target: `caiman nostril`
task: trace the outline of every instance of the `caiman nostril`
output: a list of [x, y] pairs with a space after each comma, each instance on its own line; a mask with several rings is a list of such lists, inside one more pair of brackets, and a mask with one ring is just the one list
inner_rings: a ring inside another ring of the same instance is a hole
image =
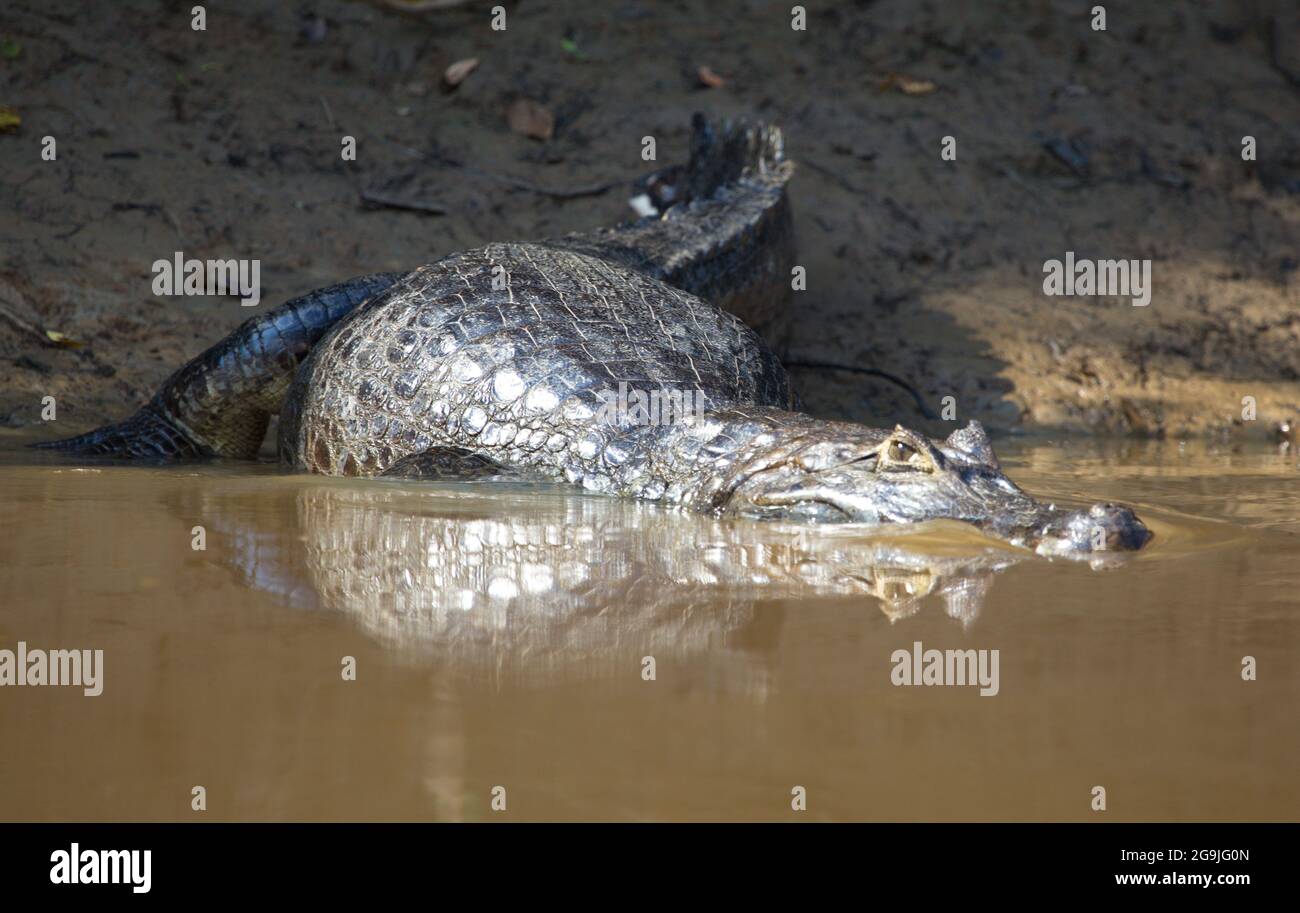
[[1042, 527], [1036, 549], [1040, 554], [1081, 556], [1138, 551], [1150, 542], [1154, 536], [1131, 509], [1108, 503], [1094, 505], [1089, 508], [1065, 513], [1053, 518]]

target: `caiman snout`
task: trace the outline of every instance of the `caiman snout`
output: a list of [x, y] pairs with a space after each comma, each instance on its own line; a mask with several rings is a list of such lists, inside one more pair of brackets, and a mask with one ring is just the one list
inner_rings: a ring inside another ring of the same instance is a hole
[[1154, 536], [1131, 509], [1113, 504], [1096, 504], [1090, 508], [1064, 513], [1044, 524], [1038, 532], [1035, 550], [1041, 555], [1070, 557], [1111, 552], [1127, 552], [1139, 550]]
[[1015, 545], [1032, 549], [1044, 556], [1096, 560], [1109, 554], [1138, 551], [1153, 535], [1129, 508], [1104, 503], [1082, 510], [1064, 510], [1039, 502], [1004, 475], [982, 426], [973, 421], [940, 443], [898, 426], [891, 432], [859, 431], [849, 426], [826, 425], [828, 433], [808, 435], [755, 457], [735, 474], [736, 484], [727, 488], [722, 512], [744, 516], [797, 518], [805, 521], [897, 524], [946, 519], [962, 521]]

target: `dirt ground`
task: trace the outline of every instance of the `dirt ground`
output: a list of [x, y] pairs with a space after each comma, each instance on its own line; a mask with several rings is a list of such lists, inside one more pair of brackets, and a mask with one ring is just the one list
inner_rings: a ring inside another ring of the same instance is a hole
[[[797, 294], [793, 357], [868, 366], [908, 379], [935, 411], [952, 395], [958, 414], [1006, 431], [1264, 435], [1300, 410], [1300, 7], [1288, 2], [1107, 2], [1107, 31], [1092, 30], [1088, 2], [807, 2], [807, 30], [792, 31], [790, 2], [508, 2], [506, 31], [492, 31], [489, 2], [412, 13], [358, 0], [209, 2], [206, 32], [191, 29], [191, 0], [116, 0], [112, 3], [7, 0], [0, 9], [0, 101], [22, 120], [0, 136], [0, 426], [39, 423], [42, 396], [55, 395], [63, 431], [124, 416], [177, 367], [251, 315], [235, 298], [156, 298], [150, 264], [174, 257], [261, 259], [262, 307], [354, 274], [411, 267], [484, 242], [542, 237], [629, 219], [623, 184], [643, 173], [641, 137], [657, 138], [660, 165], [685, 157], [690, 113], [757, 117], [781, 123], [798, 172], [790, 187], [807, 290]], [[906, 392], [878, 378], [794, 367], [806, 403], [816, 414], [941, 429], [922, 421]], [[1145, 309], [1117, 297], [1045, 297], [1042, 265], [1070, 250], [1078, 257], [1151, 259], [1153, 296]], [[512, 132], [505, 111], [522, 98], [553, 112], [554, 136], [543, 141]], [[439, 205], [443, 215], [362, 205], [363, 191]], [[475, 56], [481, 63], [454, 91], [442, 84], [447, 65]], [[84, 343], [79, 349], [42, 344], [43, 329]], [[357, 138], [357, 161], [341, 161], [342, 136]], [[1242, 397], [1256, 398], [1258, 420], [1241, 423]], [[610, 191], [567, 196], [558, 192], [608, 182]], [[42, 137], [56, 138], [57, 160], [42, 161]], [[1242, 137], [1255, 137], [1257, 161], [1242, 160]], [[956, 138], [956, 161], [940, 158], [943, 137]], [[702, 65], [723, 79], [722, 86], [701, 85]]]

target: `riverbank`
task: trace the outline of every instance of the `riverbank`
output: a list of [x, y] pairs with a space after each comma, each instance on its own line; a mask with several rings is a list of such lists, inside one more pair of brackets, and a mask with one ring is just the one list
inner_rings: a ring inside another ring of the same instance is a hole
[[[19, 123], [1, 134], [0, 273], [0, 424], [18, 428], [39, 421], [44, 396], [54, 396], [66, 429], [126, 415], [178, 367], [250, 315], [234, 298], [156, 298], [149, 266], [172, 256], [260, 259], [263, 307], [351, 275], [408, 267], [490, 241], [550, 236], [630, 218], [622, 182], [643, 173], [641, 137], [656, 136], [660, 163], [685, 157], [690, 112], [767, 118], [782, 124], [799, 170], [790, 187], [807, 290], [796, 295], [795, 358], [868, 366], [906, 379], [937, 414], [950, 396], [955, 420], [980, 419], [996, 431], [1269, 437], [1277, 423], [1300, 417], [1300, 68], [1300, 23], [1286, 3], [1111, 4], [1104, 33], [1076, 5], [1030, 0], [960, 10], [890, 0], [808, 11], [807, 30], [795, 32], [782, 5], [748, 4], [720, 17], [713, 3], [511, 6], [506, 31], [494, 33], [482, 4], [411, 14], [352, 0], [316, 0], [302, 8], [264, 0], [209, 11], [206, 31], [193, 31], [188, 4], [128, 0], [79, 14], [17, 0], [0, 12], [0, 64]], [[921, 421], [908, 392], [878, 378], [797, 367], [791, 373], [813, 413], [943, 431], [950, 423]], [[1066, 255], [1150, 261], [1150, 305], [1138, 308], [1125, 297], [1043, 295], [1043, 264]], [[549, 140], [524, 135], [517, 105], [523, 98], [551, 115]], [[449, 64], [474, 57], [480, 64], [452, 90], [442, 78]], [[340, 160], [341, 137], [357, 139], [356, 161]], [[42, 161], [42, 137], [56, 137], [57, 160]], [[1242, 160], [1243, 137], [1255, 138], [1256, 160]], [[955, 161], [941, 158], [944, 136], [955, 139]]]

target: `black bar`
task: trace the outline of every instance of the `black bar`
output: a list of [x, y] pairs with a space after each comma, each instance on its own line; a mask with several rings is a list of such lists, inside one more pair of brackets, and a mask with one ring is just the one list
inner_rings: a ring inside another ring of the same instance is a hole
[[985, 824], [837, 824], [808, 827], [757, 825], [535, 825], [505, 823], [465, 825], [409, 824], [41, 824], [0, 826], [3, 889], [9, 898], [35, 892], [74, 901], [137, 895], [127, 873], [118, 884], [53, 884], [54, 853], [96, 850], [150, 850], [148, 895], [168, 898], [289, 897], [299, 901], [439, 889], [457, 892], [490, 888], [491, 896], [518, 890], [539, 899], [564, 885], [580, 893], [611, 889], [611, 900], [642, 889], [653, 895], [688, 875], [709, 892], [727, 884], [738, 896], [755, 889], [761, 896], [782, 886], [848, 884], [864, 899], [879, 890], [917, 889], [926, 897], [967, 896], [974, 891], [987, 898], [1027, 896], [1066, 898], [1080, 891], [1104, 890], [1144, 897], [1183, 897], [1193, 890], [1226, 900], [1245, 887], [1286, 887], [1297, 837], [1297, 825]]

